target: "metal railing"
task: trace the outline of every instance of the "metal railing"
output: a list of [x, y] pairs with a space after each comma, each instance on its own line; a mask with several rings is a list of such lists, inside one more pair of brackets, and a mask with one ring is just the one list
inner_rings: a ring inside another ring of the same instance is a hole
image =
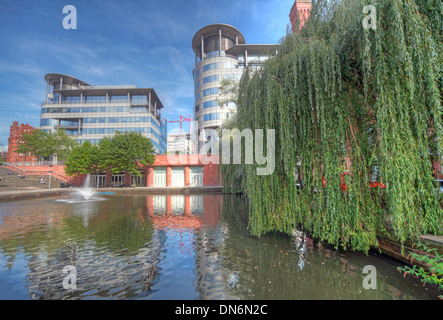
[[27, 171], [14, 165], [6, 162], [1, 162], [2, 166], [6, 166], [11, 167], [17, 170], [24, 172], [25, 172]]
[[29, 162], [17, 161], [19, 162], [14, 162], [14, 164], [10, 163], [7, 165], [14, 166], [23, 166], [27, 167], [44, 166], [62, 166], [66, 163], [63, 161], [45, 161]]
[[[16, 166], [21, 164], [16, 163], [16, 165], [9, 163], [5, 162], [1, 162], [2, 165], [6, 167], [13, 168], [13, 169], [24, 173], [27, 175], [55, 175], [72, 184], [74, 184], [74, 181], [67, 177], [57, 172], [50, 169], [49, 170], [37, 171], [28, 171], [23, 169], [19, 167]], [[33, 166], [39, 166], [36, 162]], [[48, 162], [51, 163], [52, 166], [52, 162]]]

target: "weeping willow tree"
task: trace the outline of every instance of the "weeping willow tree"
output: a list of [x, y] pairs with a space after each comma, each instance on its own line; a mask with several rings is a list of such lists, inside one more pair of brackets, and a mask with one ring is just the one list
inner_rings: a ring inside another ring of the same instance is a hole
[[[441, 2], [426, 0], [379, 0], [373, 3], [358, 0], [314, 1], [310, 19], [302, 30], [283, 39], [278, 54], [268, 60], [262, 68], [246, 70], [241, 82], [238, 100], [238, 114], [236, 126], [240, 129], [275, 129], [275, 173], [267, 176], [257, 176], [256, 171], [257, 165], [221, 166], [220, 170], [227, 192], [239, 187], [250, 199], [250, 231], [258, 236], [270, 231], [290, 232], [296, 227], [309, 231], [314, 237], [337, 247], [366, 251], [378, 245], [377, 238], [392, 228], [394, 237], [402, 243], [415, 240], [419, 235], [429, 233], [438, 234], [442, 232], [442, 210], [439, 203], [433, 173], [433, 162], [443, 155], [443, 130], [441, 94], [442, 39]], [[367, 15], [363, 11], [364, 6], [373, 4], [377, 10], [376, 29], [365, 29], [362, 23]], [[374, 180], [385, 188], [372, 188]]]

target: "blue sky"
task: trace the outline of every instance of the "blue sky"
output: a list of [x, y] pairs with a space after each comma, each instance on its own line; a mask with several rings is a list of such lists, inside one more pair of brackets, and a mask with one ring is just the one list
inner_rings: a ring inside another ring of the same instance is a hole
[[[194, 100], [192, 72], [195, 60], [191, 45], [194, 34], [204, 26], [215, 23], [223, 23], [233, 25], [243, 33], [248, 44], [274, 44], [285, 36], [289, 20], [289, 12], [295, 0], [132, 0], [34, 0], [30, 1], [14, 0], [0, 0], [0, 143], [6, 146], [9, 135], [10, 125], [16, 120], [36, 127], [40, 126], [40, 104], [45, 98], [46, 84], [43, 77], [49, 73], [61, 73], [73, 76], [93, 85], [135, 85], [141, 88], [154, 88], [165, 106], [161, 115], [169, 120], [176, 120], [181, 115], [192, 115]], [[65, 5], [74, 5], [77, 10], [77, 30], [65, 30], [62, 23], [65, 16], [62, 11]], [[168, 129], [175, 129], [177, 124], [168, 124]]]

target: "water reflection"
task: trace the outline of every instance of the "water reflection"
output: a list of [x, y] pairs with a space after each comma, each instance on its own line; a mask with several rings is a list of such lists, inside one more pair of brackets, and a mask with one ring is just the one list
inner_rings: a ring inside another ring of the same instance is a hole
[[[320, 247], [302, 232], [295, 232], [290, 236], [274, 233], [258, 239], [247, 233], [248, 209], [244, 199], [232, 196], [205, 195], [121, 195], [103, 195], [107, 200], [87, 203], [65, 203], [59, 199], [33, 200], [0, 204], [0, 299], [406, 299], [435, 298], [436, 294], [403, 279], [393, 263], [372, 255], [368, 256], [334, 251]], [[364, 290], [362, 284], [362, 269], [367, 265], [375, 265], [378, 272], [378, 290]], [[64, 290], [63, 285], [63, 268], [68, 265], [76, 266], [77, 274], [77, 290]]]

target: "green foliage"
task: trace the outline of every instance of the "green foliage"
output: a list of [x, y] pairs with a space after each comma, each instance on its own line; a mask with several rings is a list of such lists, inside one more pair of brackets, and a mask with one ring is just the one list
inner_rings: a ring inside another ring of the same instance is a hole
[[239, 81], [231, 79], [224, 79], [221, 81], [221, 85], [219, 89], [219, 95], [217, 101], [220, 106], [222, 106], [231, 102], [237, 103], [238, 96], [239, 90]]
[[83, 144], [73, 149], [72, 152], [65, 162], [65, 172], [69, 175], [83, 174], [87, 174], [92, 173], [99, 169], [99, 163], [100, 163], [98, 146], [91, 144], [87, 139]]
[[143, 136], [139, 133], [132, 132], [127, 134], [118, 133], [111, 138], [107, 137], [101, 140], [98, 145], [92, 145], [87, 141], [82, 145], [74, 149], [71, 155], [66, 162], [66, 172], [71, 175], [78, 174], [86, 174], [98, 171], [105, 171], [109, 170], [113, 173], [124, 172], [140, 175], [140, 165], [145, 166], [151, 164], [155, 161], [154, 149], [151, 140]]
[[22, 134], [21, 139], [16, 148], [16, 152], [25, 154], [30, 153], [36, 157], [46, 159], [52, 156], [58, 157], [57, 159], [62, 161], [67, 159], [71, 152], [78, 144], [75, 139], [67, 134], [65, 130], [60, 129], [48, 133], [43, 130], [35, 130], [31, 132]]
[[[221, 166], [220, 171], [227, 192], [240, 187], [250, 198], [250, 230], [257, 236], [275, 230], [289, 233], [295, 226], [311, 232], [315, 238], [338, 247], [366, 251], [377, 246], [377, 237], [384, 234], [387, 220], [392, 225], [396, 238], [403, 243], [415, 239], [421, 234], [441, 232], [443, 212], [438, 202], [432, 170], [433, 155], [443, 155], [443, 130], [440, 80], [442, 61], [441, 42], [432, 26], [441, 24], [437, 12], [426, 8], [426, 1], [402, 0], [381, 0], [377, 2], [377, 30], [364, 30], [363, 25], [365, 1], [346, 0], [328, 1], [313, 1], [311, 17], [301, 32], [288, 35], [282, 42], [278, 54], [267, 61], [262, 69], [247, 69], [240, 84], [237, 125], [238, 129], [274, 129], [276, 138], [275, 173], [269, 176], [256, 176], [256, 165], [244, 165], [240, 168]], [[368, 187], [378, 167], [377, 181], [385, 183], [386, 189]], [[346, 179], [346, 192], [341, 186], [340, 180], [344, 171], [350, 172]]]
[[[426, 270], [422, 267], [418, 268], [415, 264], [412, 268], [408, 266], [403, 267], [398, 269], [399, 271], [404, 272], [405, 276], [409, 274], [420, 279], [424, 284], [433, 284], [438, 286], [440, 290], [443, 290], [443, 256], [439, 255], [435, 249], [429, 249], [426, 245], [419, 243], [417, 247], [419, 250], [423, 250], [425, 254], [420, 254], [413, 252], [409, 255], [411, 263], [415, 261], [423, 263], [429, 266], [429, 270]], [[443, 300], [443, 295], [438, 297]]]
[[118, 133], [111, 138], [105, 139], [100, 142], [99, 147], [101, 153], [100, 157], [102, 161], [102, 167], [114, 173], [124, 171], [134, 174], [139, 174], [139, 164], [146, 166], [147, 165], [154, 163], [155, 159], [154, 150], [151, 140], [141, 135], [140, 133], [131, 132], [124, 134]]

